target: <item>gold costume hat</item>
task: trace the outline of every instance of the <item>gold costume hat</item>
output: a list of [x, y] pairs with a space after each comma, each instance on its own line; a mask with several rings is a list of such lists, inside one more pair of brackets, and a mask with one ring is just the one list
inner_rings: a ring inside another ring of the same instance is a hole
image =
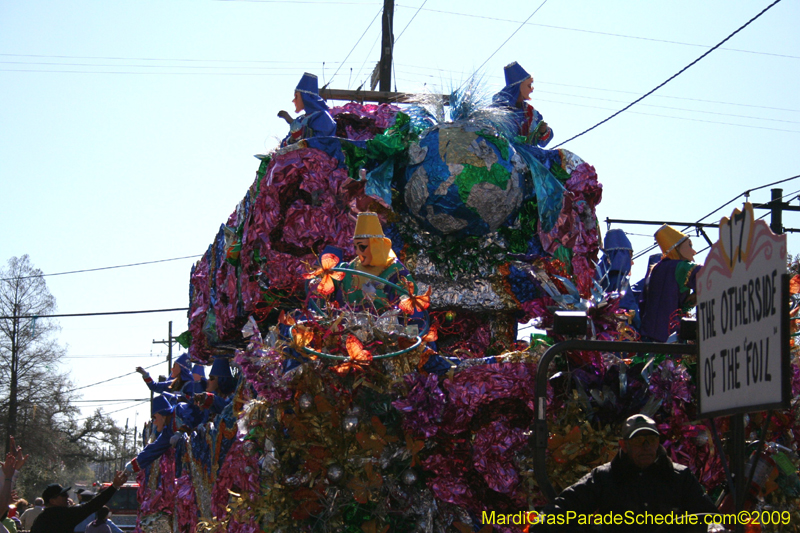
[[681, 259], [676, 249], [680, 245], [689, 238], [689, 237], [680, 231], [664, 223], [655, 233], [654, 236], [657, 243], [662, 251], [662, 257], [668, 257], [671, 259]]
[[373, 212], [363, 212], [358, 214], [353, 240], [364, 239], [368, 239], [372, 259], [371, 266], [378, 267], [385, 267], [396, 257], [392, 250], [392, 244], [391, 240], [385, 237], [378, 215]]

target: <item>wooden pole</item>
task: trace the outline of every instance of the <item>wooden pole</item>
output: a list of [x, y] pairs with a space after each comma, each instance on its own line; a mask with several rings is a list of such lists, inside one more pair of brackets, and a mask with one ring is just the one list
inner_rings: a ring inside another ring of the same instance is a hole
[[384, 7], [382, 19], [382, 38], [380, 68], [380, 85], [379, 87], [381, 92], [387, 92], [391, 91], [392, 56], [394, 43], [393, 30], [394, 0], [384, 0]]

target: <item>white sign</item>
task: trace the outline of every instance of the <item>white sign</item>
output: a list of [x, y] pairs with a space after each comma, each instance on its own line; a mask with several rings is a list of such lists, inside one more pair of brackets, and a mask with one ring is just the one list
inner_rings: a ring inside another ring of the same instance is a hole
[[743, 211], [735, 210], [730, 219], [724, 217], [720, 223], [720, 238], [714, 245], [697, 277], [697, 321], [699, 346], [698, 373], [699, 413], [702, 417], [762, 410], [775, 407], [788, 407], [789, 385], [788, 301], [786, 275], [787, 240], [785, 235], [775, 235], [763, 220], [754, 220], [752, 204], [746, 203]]

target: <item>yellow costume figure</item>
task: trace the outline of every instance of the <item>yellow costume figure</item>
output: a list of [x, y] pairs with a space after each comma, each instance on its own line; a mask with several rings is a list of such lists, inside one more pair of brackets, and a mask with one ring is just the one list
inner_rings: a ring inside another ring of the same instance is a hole
[[[379, 277], [405, 288], [404, 281], [414, 282], [411, 274], [397, 258], [392, 248], [392, 241], [385, 237], [378, 215], [372, 212], [359, 213], [353, 238], [357, 256], [346, 267]], [[369, 278], [347, 273], [341, 284], [344, 300], [361, 308], [365, 299], [370, 298], [379, 313], [385, 312], [402, 296], [392, 288]]]

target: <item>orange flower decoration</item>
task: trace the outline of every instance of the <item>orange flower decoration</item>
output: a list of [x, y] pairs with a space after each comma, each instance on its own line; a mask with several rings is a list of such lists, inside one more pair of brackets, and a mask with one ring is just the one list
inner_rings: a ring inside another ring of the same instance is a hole
[[363, 367], [371, 363], [373, 359], [372, 353], [364, 349], [362, 344], [356, 336], [349, 335], [346, 341], [346, 347], [350, 358], [346, 361], [331, 368], [340, 375], [345, 375], [351, 371], [362, 371]]
[[414, 283], [407, 281], [405, 283], [409, 294], [401, 298], [399, 305], [400, 310], [407, 314], [412, 314], [416, 311], [420, 312], [426, 310], [430, 305], [430, 300], [431, 290], [430, 286], [424, 294], [420, 295], [416, 295], [414, 292]]
[[320, 259], [321, 267], [312, 272], [303, 275], [304, 279], [312, 279], [322, 277], [316, 289], [319, 293], [326, 296], [334, 292], [334, 280], [341, 281], [344, 277], [344, 273], [331, 271], [338, 265], [338, 259], [336, 255], [332, 254], [324, 254]]

